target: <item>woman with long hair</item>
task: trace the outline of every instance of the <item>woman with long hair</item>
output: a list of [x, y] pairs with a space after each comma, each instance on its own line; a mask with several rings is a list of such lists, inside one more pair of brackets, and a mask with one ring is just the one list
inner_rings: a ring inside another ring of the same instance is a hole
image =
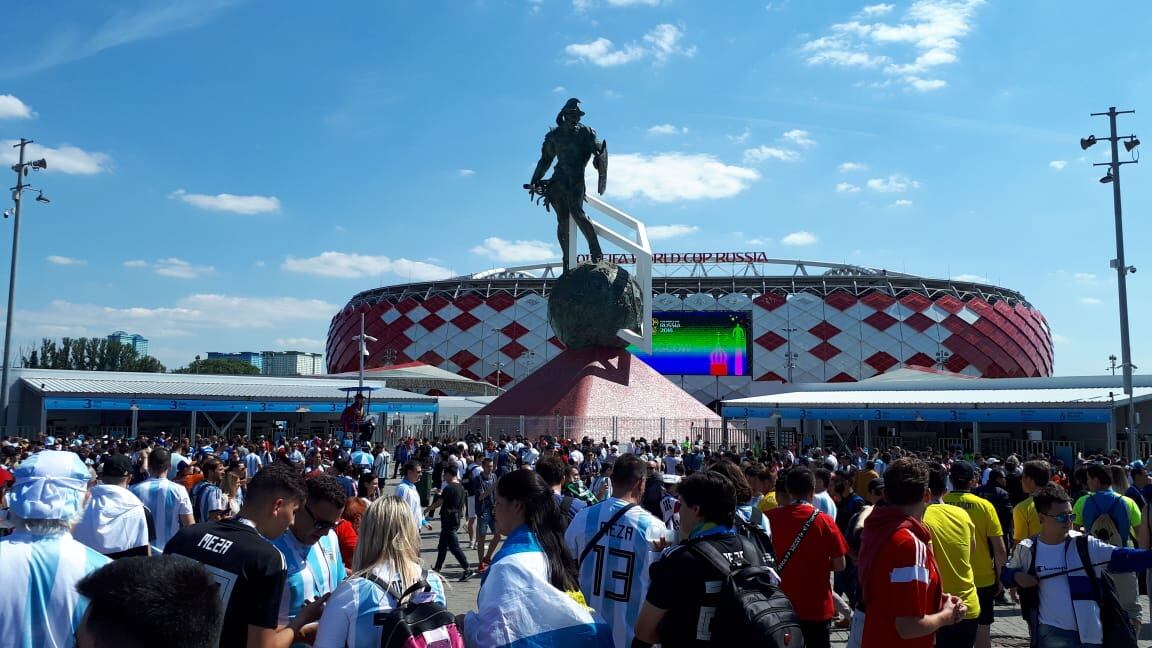
[[380, 645], [381, 629], [372, 623], [375, 613], [389, 611], [395, 607], [397, 599], [386, 589], [397, 589], [402, 592], [423, 578], [431, 587], [431, 593], [415, 595], [418, 601], [423, 597], [445, 604], [443, 583], [439, 575], [423, 570], [420, 555], [420, 538], [408, 505], [400, 498], [391, 496], [378, 499], [367, 508], [360, 523], [358, 543], [353, 554], [351, 575], [338, 586], [326, 605], [313, 646], [317, 648], [374, 648]]
[[516, 643], [532, 644], [538, 635], [551, 646], [578, 646], [582, 648], [613, 648], [611, 631], [584, 602], [579, 590], [577, 563], [565, 547], [562, 532], [566, 525], [553, 493], [543, 478], [533, 471], [515, 470], [500, 478], [495, 485], [494, 512], [497, 530], [506, 539], [484, 576], [478, 599], [478, 610], [466, 614], [462, 626], [468, 648], [500, 648]]

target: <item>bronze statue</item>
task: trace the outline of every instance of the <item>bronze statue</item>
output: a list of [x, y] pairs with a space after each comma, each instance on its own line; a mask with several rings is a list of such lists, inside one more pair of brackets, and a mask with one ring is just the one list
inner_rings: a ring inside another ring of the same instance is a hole
[[[555, 208], [558, 222], [557, 236], [562, 252], [565, 271], [569, 268], [568, 245], [568, 219], [573, 218], [588, 242], [591, 260], [601, 261], [603, 257], [594, 227], [584, 211], [585, 186], [584, 171], [590, 158], [599, 175], [598, 192], [603, 195], [607, 178], [607, 153], [606, 142], [597, 141], [595, 130], [579, 122], [584, 113], [579, 106], [580, 100], [573, 98], [568, 100], [556, 118], [557, 126], [548, 132], [543, 142], [541, 155], [530, 183], [524, 187], [542, 200], [546, 208]], [[552, 178], [542, 179], [554, 160], [558, 160]]]

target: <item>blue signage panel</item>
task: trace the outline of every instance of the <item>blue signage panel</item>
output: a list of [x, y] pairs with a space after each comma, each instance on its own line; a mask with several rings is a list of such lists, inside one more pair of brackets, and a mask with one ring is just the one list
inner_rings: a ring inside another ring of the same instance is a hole
[[865, 420], [874, 421], [891, 421], [974, 422], [1107, 423], [1110, 418], [1109, 408], [1046, 408], [1026, 409], [1010, 408], [990, 409], [978, 408], [944, 409], [866, 408], [798, 408], [790, 407], [778, 408], [767, 406], [748, 407], [724, 406], [722, 412], [726, 418], [766, 418], [777, 415], [785, 419]]
[[[259, 401], [237, 400], [166, 399], [93, 398], [62, 397], [44, 399], [47, 410], [81, 410], [128, 411], [134, 404], [140, 411], [213, 412], [328, 413], [340, 414], [345, 406], [344, 401]], [[430, 413], [438, 411], [438, 402], [403, 402], [373, 401], [370, 406], [370, 413]]]

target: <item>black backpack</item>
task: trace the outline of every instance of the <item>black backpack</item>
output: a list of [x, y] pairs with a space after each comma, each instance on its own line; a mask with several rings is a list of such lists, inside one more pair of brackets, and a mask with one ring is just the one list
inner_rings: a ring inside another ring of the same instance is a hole
[[1099, 607], [1103, 632], [1103, 645], [1113, 648], [1137, 648], [1137, 637], [1131, 624], [1128, 612], [1121, 606], [1112, 577], [1109, 573], [1097, 574], [1094, 563], [1092, 563], [1088, 547], [1088, 536], [1080, 535], [1074, 540], [1082, 564], [1090, 582], [1094, 597]]
[[744, 521], [738, 512], [735, 516], [736, 523], [735, 528], [737, 534], [749, 540], [759, 551], [762, 563], [775, 567], [775, 554], [771, 538], [760, 525], [763, 518], [763, 512], [753, 505], [749, 521]]
[[416, 594], [432, 592], [427, 577], [428, 572], [424, 569], [420, 580], [401, 593], [397, 583], [387, 584], [372, 574], [366, 574], [365, 578], [392, 596], [395, 601], [395, 607], [389, 611], [373, 614], [373, 624], [381, 628], [380, 648], [424, 648], [435, 645], [444, 648], [463, 648], [462, 636], [455, 624], [455, 616], [443, 605], [432, 600], [417, 602], [413, 598]]
[[[725, 576], [719, 596], [719, 602], [709, 627], [712, 643], [723, 646], [755, 646], [759, 648], [804, 648], [805, 644], [798, 618], [790, 601], [775, 583], [778, 579], [768, 566], [744, 559], [733, 563], [706, 539], [686, 545], [689, 549]], [[745, 557], [752, 551], [758, 553], [758, 549], [751, 541], [743, 540]]]

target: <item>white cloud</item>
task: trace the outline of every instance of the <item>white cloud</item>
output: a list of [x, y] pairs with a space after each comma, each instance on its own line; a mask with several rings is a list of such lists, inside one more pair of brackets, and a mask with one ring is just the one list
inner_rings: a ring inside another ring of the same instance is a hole
[[868, 169], [868, 167], [862, 163], [850, 162], [845, 162], [840, 164], [837, 168], [839, 172], [843, 173], [857, 171], [864, 171]]
[[625, 64], [642, 59], [646, 53], [644, 49], [635, 45], [628, 45], [622, 49], [618, 49], [611, 40], [602, 37], [587, 43], [576, 43], [567, 45], [565, 51], [572, 59], [591, 63], [603, 67], [611, 67]]
[[758, 164], [770, 159], [782, 161], [795, 161], [799, 159], [799, 154], [792, 150], [766, 146], [763, 145], [755, 148], [746, 149], [743, 154], [743, 160], [745, 164]]
[[187, 193], [184, 189], [179, 189], [168, 196], [207, 211], [226, 212], [249, 215], [254, 214], [278, 212], [281, 206], [279, 199], [274, 196], [246, 195], [236, 195], [225, 193], [213, 195]]
[[815, 141], [810, 137], [810, 133], [807, 131], [799, 129], [793, 129], [783, 133], [782, 137], [785, 139], [802, 148], [809, 148], [815, 145]]
[[[90, 152], [67, 144], [53, 148], [33, 143], [26, 146], [26, 160], [45, 159], [47, 163], [47, 172], [57, 172], [73, 175], [93, 175], [108, 171], [111, 164], [111, 158], [106, 154], [98, 152]], [[1, 140], [0, 145], [0, 161], [5, 165], [13, 165], [19, 162], [18, 151], [14, 146], [19, 140]]]
[[756, 238], [748, 239], [745, 243], [750, 246], [757, 247], [764, 247], [772, 244], [774, 239], [767, 237], [758, 237]]
[[781, 240], [781, 244], [789, 246], [806, 246], [815, 244], [819, 240], [817, 236], [807, 231], [797, 231], [784, 236]]
[[874, 191], [884, 193], [901, 193], [920, 187], [919, 182], [913, 180], [902, 174], [894, 174], [886, 178], [873, 178], [868, 180], [866, 184], [868, 188]]
[[13, 95], [0, 95], [0, 119], [30, 119], [36, 115], [22, 100]]
[[695, 233], [699, 231], [699, 227], [692, 225], [673, 224], [671, 225], [661, 225], [649, 226], [646, 228], [649, 239], [654, 241], [663, 240], [684, 236]]
[[1048, 166], [1055, 170], [1060, 171], [1066, 168], [1067, 162], [1063, 160], [1054, 160], [1049, 162]]
[[860, 187], [856, 185], [849, 183], [844, 182], [838, 183], [835, 187], [835, 191], [838, 193], [855, 193], [860, 191]]
[[736, 135], [727, 135], [728, 140], [738, 145], [743, 145], [747, 143], [750, 138], [751, 133], [749, 129], [745, 128], [740, 134]]
[[655, 125], [647, 129], [648, 134], [653, 135], [674, 135], [687, 133], [688, 129], [685, 127], [680, 127], [670, 124], [661, 124], [659, 125]]
[[58, 65], [82, 59], [108, 49], [138, 41], [154, 38], [173, 32], [195, 28], [208, 22], [223, 10], [236, 3], [235, 0], [200, 0], [196, 2], [137, 3], [146, 6], [138, 11], [125, 11], [117, 4], [110, 18], [93, 30], [79, 30], [64, 26], [55, 30], [50, 23], [36, 26], [42, 31], [40, 39], [42, 47], [23, 63], [5, 65], [0, 70], [0, 76], [12, 76], [36, 72]]
[[45, 259], [50, 263], [57, 265], [67, 266], [74, 265], [87, 265], [87, 261], [80, 259], [57, 255], [50, 255]]
[[563, 86], [555, 86], [552, 90], [553, 93], [562, 93], [566, 91], [566, 88]]
[[905, 199], [899, 199], [893, 202], [893, 206], [901, 207], [904, 206], [911, 206], [913, 203], [913, 201]]
[[1051, 336], [1054, 343], [1057, 344], [1065, 345], [1071, 342], [1070, 338], [1060, 334], [1056, 333], [1052, 333]]
[[285, 338], [275, 338], [274, 345], [279, 348], [304, 351], [324, 351], [325, 347], [325, 341], [319, 339], [304, 337], [289, 337]]
[[[608, 7], [619, 8], [634, 6], [642, 6], [655, 7], [659, 5], [662, 0], [602, 0]], [[578, 11], [585, 11], [597, 5], [596, 0], [573, 0], [573, 7]]]
[[471, 169], [464, 168], [458, 170], [458, 175], [461, 177], [467, 177], [475, 175], [475, 171]]
[[430, 281], [448, 278], [457, 274], [453, 270], [429, 263], [402, 258], [392, 259], [386, 256], [373, 256], [331, 251], [326, 251], [317, 256], [306, 258], [297, 258], [289, 256], [280, 266], [285, 271], [331, 278], [365, 278], [391, 274], [414, 281]]
[[865, 6], [861, 11], [859, 15], [866, 17], [876, 17], [888, 14], [896, 7], [892, 4], [876, 4], [874, 5]]
[[565, 48], [566, 54], [575, 62], [586, 62], [602, 67], [612, 67], [630, 63], [650, 57], [656, 63], [663, 63], [673, 56], [680, 55], [690, 57], [695, 55], [696, 47], [682, 47], [683, 30], [674, 25], [665, 23], [656, 26], [644, 35], [639, 43], [634, 42], [618, 47], [609, 39], [601, 37], [590, 42], [569, 44]]
[[471, 249], [472, 253], [487, 257], [505, 263], [516, 263], [545, 261], [554, 259], [560, 256], [551, 243], [535, 240], [524, 240], [510, 241], [497, 237], [490, 237]]
[[980, 275], [972, 274], [960, 274], [951, 277], [952, 281], [988, 284], [990, 282], [988, 278]]
[[890, 80], [877, 84], [882, 86], [892, 82], [903, 84], [914, 91], [927, 92], [948, 86], [944, 79], [923, 76], [935, 72], [939, 67], [956, 63], [959, 59], [960, 41], [972, 31], [976, 11], [986, 0], [915, 0], [904, 13], [900, 21], [892, 24], [876, 20], [895, 9], [891, 4], [868, 5], [851, 21], [831, 25], [827, 34], [806, 43], [801, 49], [810, 65], [827, 65], [844, 67], [879, 68]]
[[127, 268], [148, 268], [158, 275], [173, 278], [192, 279], [215, 272], [215, 267], [196, 265], [182, 259], [172, 257], [150, 262], [142, 260], [127, 260], [122, 265]]
[[1098, 305], [1103, 302], [1099, 298], [1091, 297], [1082, 297], [1078, 300], [1080, 304], [1089, 305]]
[[707, 154], [690, 154], [673, 152], [653, 155], [635, 154], [613, 155], [611, 162], [611, 179], [608, 185], [608, 195], [617, 198], [633, 198], [640, 197], [662, 203], [679, 201], [730, 197], [745, 191], [752, 182], [760, 179], [760, 174], [756, 169], [726, 164]]
[[1075, 272], [1072, 275], [1073, 282], [1079, 285], [1095, 285], [1098, 283], [1099, 279], [1097, 275], [1093, 273]]

